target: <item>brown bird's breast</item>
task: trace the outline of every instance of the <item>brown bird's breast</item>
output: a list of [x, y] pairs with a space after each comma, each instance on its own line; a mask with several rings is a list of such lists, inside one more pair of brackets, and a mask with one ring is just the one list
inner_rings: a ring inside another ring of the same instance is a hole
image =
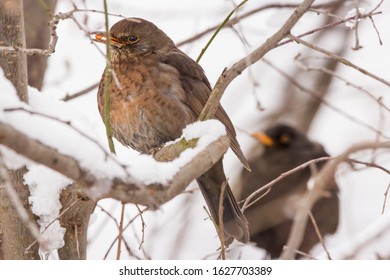
[[[183, 128], [188, 124], [196, 120], [195, 116], [186, 105], [185, 91], [181, 86], [179, 75], [176, 69], [168, 65], [159, 62], [155, 59], [147, 58], [143, 58], [142, 61], [135, 59], [131, 61], [115, 61], [112, 63], [113, 73], [111, 81], [110, 94], [110, 121], [113, 136], [123, 144], [131, 147], [142, 153], [148, 153], [150, 149], [155, 148], [168, 141], [174, 140], [180, 136]], [[103, 119], [104, 98], [105, 90], [104, 79], [102, 79], [98, 96], [99, 111]]]

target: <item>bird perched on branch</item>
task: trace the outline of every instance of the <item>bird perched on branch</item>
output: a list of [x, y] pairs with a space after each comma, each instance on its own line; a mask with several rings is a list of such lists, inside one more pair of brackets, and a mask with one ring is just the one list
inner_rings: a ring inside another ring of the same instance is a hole
[[[257, 243], [258, 247], [265, 249], [272, 259], [279, 257], [288, 238], [298, 201], [308, 189], [307, 183], [311, 176], [310, 166], [283, 178], [273, 185], [268, 193], [262, 192], [257, 197], [265, 195], [245, 210], [244, 214], [249, 222], [250, 240]], [[243, 171], [241, 176], [239, 200], [243, 200], [260, 188], [278, 177], [282, 174], [310, 160], [328, 156], [322, 145], [312, 142], [304, 135], [292, 127], [283, 124], [279, 124], [269, 128], [263, 133], [254, 133], [253, 136], [259, 141], [259, 145], [263, 146], [263, 152], [248, 160], [253, 172]], [[317, 201], [311, 211], [322, 235], [334, 233], [338, 226], [339, 212], [338, 187], [332, 178], [332, 183], [328, 185], [323, 197]], [[320, 241], [313, 225], [309, 219], [304, 235], [303, 242], [299, 250], [307, 252]], [[315, 165], [319, 170], [325, 162], [320, 162]]]
[[[113, 136], [123, 144], [143, 153], [150, 153], [154, 149], [169, 141], [179, 138], [184, 127], [188, 124], [196, 121], [206, 103], [211, 92], [211, 86], [201, 67], [193, 60], [177, 48], [172, 40], [154, 24], [141, 18], [126, 18], [113, 25], [110, 30], [110, 37], [105, 33], [95, 33], [95, 40], [104, 43], [109, 39], [111, 46], [111, 65], [112, 69], [109, 106], [110, 110], [110, 124]], [[226, 238], [233, 238], [245, 243], [249, 240], [247, 221], [240, 210], [226, 180], [221, 159], [212, 168], [197, 179], [200, 188], [209, 208], [212, 218], [216, 224], [220, 224], [218, 217], [221, 186], [226, 184], [223, 202], [223, 222]], [[230, 146], [245, 167], [250, 169], [237, 141], [235, 129], [224, 109], [219, 105], [215, 118], [219, 120], [225, 125], [230, 141]], [[105, 79], [103, 74], [98, 91], [98, 107], [104, 122], [104, 98], [107, 89]]]

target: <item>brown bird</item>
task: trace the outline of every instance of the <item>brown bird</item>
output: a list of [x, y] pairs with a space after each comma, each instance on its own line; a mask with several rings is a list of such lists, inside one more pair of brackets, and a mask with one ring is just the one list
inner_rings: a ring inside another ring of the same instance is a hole
[[[110, 30], [111, 56], [111, 65], [114, 75], [111, 81], [110, 94], [110, 123], [113, 136], [123, 144], [143, 153], [150, 153], [154, 149], [169, 141], [176, 139], [181, 136], [183, 128], [188, 124], [196, 121], [208, 99], [211, 92], [211, 86], [200, 65], [176, 47], [173, 41], [153, 23], [140, 18], [126, 18], [113, 25]], [[249, 235], [247, 222], [238, 206], [229, 186], [227, 184], [223, 202], [223, 221], [226, 239], [234, 238], [245, 243], [249, 240]], [[197, 180], [215, 223], [219, 225], [218, 214], [221, 186], [227, 182], [223, 169], [222, 159]], [[237, 141], [234, 126], [220, 104], [215, 117], [226, 126], [227, 133], [230, 139], [230, 146], [245, 167], [249, 167]], [[106, 89], [103, 74], [98, 91], [98, 105], [101, 116], [103, 117], [104, 97]], [[105, 42], [108, 36], [104, 33], [95, 33], [95, 40]]]
[[[257, 190], [282, 174], [312, 159], [328, 156], [322, 145], [309, 141], [306, 136], [289, 126], [283, 124], [279, 124], [268, 129], [263, 133], [254, 133], [253, 136], [259, 140], [263, 153], [255, 156], [249, 162], [253, 172], [242, 171], [239, 200], [244, 199]], [[265, 249], [272, 259], [279, 257], [288, 238], [296, 208], [296, 203], [307, 190], [307, 184], [311, 174], [310, 168], [306, 168], [283, 179], [275, 184], [268, 193], [257, 202], [243, 212], [249, 222], [250, 240], [257, 243], [258, 247]], [[338, 187], [334, 181], [327, 188], [327, 195], [317, 201], [312, 209], [312, 213], [318, 225], [321, 235], [333, 233], [337, 230], [339, 215]], [[304, 240], [299, 250], [307, 252], [320, 241], [310, 220], [304, 234]], [[323, 161], [315, 166], [319, 169], [324, 165]]]

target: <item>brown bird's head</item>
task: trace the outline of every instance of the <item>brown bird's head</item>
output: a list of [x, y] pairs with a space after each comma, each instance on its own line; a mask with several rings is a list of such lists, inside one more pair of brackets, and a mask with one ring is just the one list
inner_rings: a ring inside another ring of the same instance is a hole
[[[111, 49], [114, 56], [118, 53], [122, 53], [131, 56], [149, 53], [160, 53], [175, 47], [174, 43], [165, 33], [152, 23], [146, 20], [139, 18], [126, 18], [113, 25], [110, 30], [110, 39]], [[105, 32], [96, 32], [92, 34], [92, 39], [101, 43], [106, 43], [108, 37]]]

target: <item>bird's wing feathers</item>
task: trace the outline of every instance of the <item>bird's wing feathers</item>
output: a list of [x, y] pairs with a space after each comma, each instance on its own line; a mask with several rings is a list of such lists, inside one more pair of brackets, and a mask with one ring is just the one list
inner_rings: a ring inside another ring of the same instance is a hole
[[[180, 80], [185, 91], [189, 93], [187, 96], [187, 106], [192, 110], [196, 117], [199, 116], [209, 97], [212, 89], [210, 84], [201, 66], [181, 51], [177, 49], [170, 52], [162, 57], [160, 61], [176, 68], [180, 75]], [[230, 146], [245, 167], [249, 170], [249, 165], [237, 141], [234, 126], [223, 108], [220, 104], [216, 113], [216, 118], [224, 124], [227, 130], [227, 133], [230, 139]]]

